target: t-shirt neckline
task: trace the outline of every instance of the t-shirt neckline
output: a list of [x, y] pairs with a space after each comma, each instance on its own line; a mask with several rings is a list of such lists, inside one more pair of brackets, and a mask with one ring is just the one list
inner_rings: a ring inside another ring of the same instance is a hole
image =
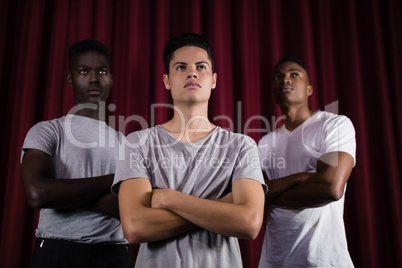
[[183, 142], [178, 139], [167, 130], [161, 125], [157, 125], [156, 127], [164, 132], [169, 136], [175, 140], [178, 143], [186, 145], [197, 144], [202, 143], [206, 140], [210, 138], [213, 134], [214, 133], [216, 132], [218, 128], [220, 128], [219, 126], [215, 126], [215, 128], [205, 137], [195, 142], [187, 143]]

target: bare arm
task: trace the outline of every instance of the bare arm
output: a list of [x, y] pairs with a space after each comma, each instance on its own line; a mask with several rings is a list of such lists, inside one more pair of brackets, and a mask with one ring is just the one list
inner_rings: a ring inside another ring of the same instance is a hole
[[152, 208], [151, 205], [152, 187], [150, 181], [145, 178], [136, 178], [128, 180], [122, 182], [119, 189], [119, 199], [120, 217], [124, 234], [128, 241], [132, 244], [162, 240], [168, 238], [184, 233], [196, 228], [198, 227], [172, 212], [165, 209]]
[[260, 182], [249, 179], [237, 179], [232, 186], [232, 193], [233, 203], [219, 202], [199, 198], [169, 189], [161, 189], [155, 190], [152, 199], [152, 207], [167, 209], [177, 214], [198, 226], [210, 231], [227, 236], [231, 236], [246, 239], [255, 239], [259, 233], [263, 219], [264, 201], [264, 193]]
[[343, 196], [346, 183], [352, 171], [354, 160], [350, 154], [343, 152], [333, 152], [324, 155], [325, 161], [318, 161], [317, 166], [317, 172], [304, 182], [292, 188], [281, 195], [272, 202], [275, 204], [295, 208], [316, 207], [323, 206], [334, 201], [338, 200]]
[[111, 193], [108, 193], [93, 201], [92, 201], [83, 205], [83, 208], [92, 211], [102, 214], [108, 215], [117, 218], [119, 218], [119, 216], [118, 197]]
[[298, 185], [299, 185], [305, 181], [314, 174], [312, 173], [308, 173], [306, 172], [293, 174], [282, 178], [273, 180], [269, 180], [266, 176], [265, 172], [263, 172], [265, 181], [268, 187], [268, 191], [266, 194], [266, 203], [270, 203], [279, 196], [289, 190]]
[[[54, 178], [54, 167], [51, 157], [47, 154], [39, 150], [34, 149], [30, 149], [26, 151], [21, 167], [21, 178], [28, 204], [34, 208], [70, 208], [82, 205], [89, 202], [92, 202], [97, 199], [104, 201], [101, 197], [110, 192], [110, 187], [113, 181], [114, 174], [89, 178], [65, 179], [58, 179]], [[116, 205], [115, 210], [119, 209]], [[97, 208], [93, 207], [94, 211]], [[100, 212], [99, 207], [97, 212]]]

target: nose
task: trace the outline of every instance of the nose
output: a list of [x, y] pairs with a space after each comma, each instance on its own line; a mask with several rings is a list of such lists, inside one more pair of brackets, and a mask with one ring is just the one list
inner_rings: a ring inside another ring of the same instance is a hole
[[197, 78], [197, 74], [194, 72], [190, 72], [187, 76], [187, 78]]
[[91, 70], [89, 73], [90, 83], [95, 83], [99, 82], [99, 79], [98, 74], [95, 70]]
[[283, 78], [281, 82], [281, 84], [290, 84], [291, 82], [290, 77], [287, 76]]

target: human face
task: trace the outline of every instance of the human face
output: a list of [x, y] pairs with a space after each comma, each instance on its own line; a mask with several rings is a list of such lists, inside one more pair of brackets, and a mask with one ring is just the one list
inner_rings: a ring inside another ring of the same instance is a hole
[[110, 69], [109, 62], [106, 56], [99, 52], [95, 51], [87, 51], [75, 55], [72, 61], [71, 74], [67, 74], [67, 84], [73, 88], [74, 96], [74, 104], [89, 103], [97, 103], [106, 101], [109, 95], [113, 82], [112, 76], [110, 73]]
[[184, 103], [190, 104], [200, 102], [208, 102], [211, 92], [216, 86], [217, 74], [212, 72], [211, 60], [210, 62], [207, 52], [201, 48], [193, 46], [186, 46], [180, 48], [174, 52], [172, 59], [169, 65], [169, 75], [165, 74], [163, 77], [165, 88], [171, 91], [172, 97], [175, 104]]
[[312, 86], [309, 84], [307, 72], [298, 64], [294, 62], [289, 61], [281, 64], [276, 68], [272, 77], [272, 94], [275, 102], [281, 106], [284, 105], [286, 106], [296, 104], [302, 104], [307, 105], [308, 101], [308, 97], [312, 94], [313, 90]]

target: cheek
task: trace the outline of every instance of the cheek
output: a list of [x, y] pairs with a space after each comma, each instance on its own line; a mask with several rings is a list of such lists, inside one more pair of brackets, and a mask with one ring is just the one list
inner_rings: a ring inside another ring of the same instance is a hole
[[112, 81], [109, 77], [108, 79], [104, 79], [103, 82], [103, 86], [106, 88], [111, 88], [113, 85], [113, 79]]

